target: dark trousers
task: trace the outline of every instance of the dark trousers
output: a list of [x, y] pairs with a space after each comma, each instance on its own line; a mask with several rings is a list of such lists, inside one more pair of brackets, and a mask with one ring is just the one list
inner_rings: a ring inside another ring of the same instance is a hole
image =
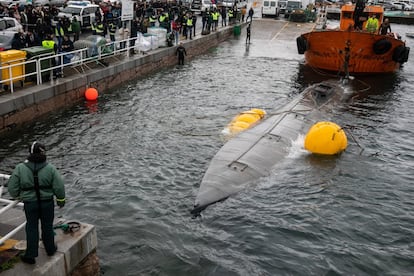
[[187, 26], [187, 33], [186, 38], [188, 38], [188, 34], [191, 40], [192, 38], [192, 34], [193, 26]]
[[38, 223], [40, 218], [41, 224], [41, 235], [44, 246], [48, 254], [52, 254], [56, 251], [54, 240], [53, 219], [54, 221], [54, 204], [53, 200], [49, 200], [45, 201], [41, 201], [40, 206], [40, 214], [39, 211], [39, 205], [37, 201], [31, 202], [24, 202], [24, 209], [27, 221], [26, 228], [27, 249], [26, 250], [25, 256], [29, 258], [34, 258], [38, 256], [39, 230]]
[[79, 40], [80, 33], [76, 32], [78, 33], [74, 33], [74, 41], [73, 39], [74, 42], [78, 40]]

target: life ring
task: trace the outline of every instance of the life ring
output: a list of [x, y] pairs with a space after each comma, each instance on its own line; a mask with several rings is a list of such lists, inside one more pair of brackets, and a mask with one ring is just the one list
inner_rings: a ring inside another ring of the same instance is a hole
[[408, 56], [409, 54], [410, 48], [401, 45], [397, 47], [396, 47], [393, 53], [392, 59], [396, 62], [401, 63], [401, 64], [407, 61], [408, 60]]
[[307, 41], [305, 37], [301, 36], [300, 36], [296, 38], [297, 45], [297, 49], [299, 54], [304, 54], [307, 49], [308, 51], [308, 46], [309, 46]]
[[375, 42], [373, 46], [373, 50], [375, 54], [380, 55], [384, 54], [390, 50], [392, 46], [392, 43], [388, 40], [384, 38], [385, 39], [381, 39]]

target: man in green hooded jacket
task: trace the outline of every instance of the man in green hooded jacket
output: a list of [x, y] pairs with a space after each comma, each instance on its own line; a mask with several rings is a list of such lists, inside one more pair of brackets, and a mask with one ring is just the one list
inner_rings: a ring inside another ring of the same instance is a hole
[[35, 264], [35, 259], [38, 255], [39, 231], [38, 223], [40, 218], [41, 224], [41, 234], [43, 243], [47, 254], [51, 257], [57, 251], [57, 247], [54, 241], [54, 232], [53, 228], [54, 212], [54, 196], [59, 207], [65, 206], [65, 192], [63, 179], [56, 168], [52, 165], [46, 162], [46, 149], [44, 145], [38, 142], [33, 142], [29, 149], [30, 154], [25, 162], [17, 165], [8, 181], [8, 192], [12, 197], [23, 201], [25, 214], [27, 222], [26, 227], [26, 232], [27, 248], [25, 253], [21, 258], [23, 262], [30, 264]]

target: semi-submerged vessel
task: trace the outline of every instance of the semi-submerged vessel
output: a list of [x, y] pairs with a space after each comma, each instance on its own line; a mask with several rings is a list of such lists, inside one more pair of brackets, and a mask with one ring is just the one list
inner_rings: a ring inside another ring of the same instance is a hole
[[[315, 29], [310, 32], [302, 34], [296, 39], [298, 52], [300, 54], [304, 54], [305, 58], [306, 64], [314, 68], [341, 73], [346, 75], [353, 74], [368, 74], [391, 73], [396, 71], [408, 60], [410, 49], [397, 33], [389, 32], [385, 34], [380, 34], [378, 29], [383, 21], [384, 17], [384, 11], [382, 6], [376, 5], [371, 5], [365, 6], [362, 0], [358, 0], [356, 4], [349, 3], [342, 6], [340, 17], [339, 27], [334, 29]], [[376, 16], [378, 23], [378, 28], [374, 29], [368, 26], [369, 17]]]
[[291, 101], [266, 118], [257, 122], [257, 124], [241, 132], [225, 143], [212, 159], [202, 179], [195, 201], [194, 208], [190, 211], [194, 215], [198, 215], [209, 205], [219, 202], [240, 191], [260, 178], [270, 175], [272, 168], [286, 157], [293, 142], [301, 135], [305, 135], [311, 126], [319, 121], [329, 119], [332, 110], [347, 99], [344, 88], [336, 82], [326, 81], [308, 87]]

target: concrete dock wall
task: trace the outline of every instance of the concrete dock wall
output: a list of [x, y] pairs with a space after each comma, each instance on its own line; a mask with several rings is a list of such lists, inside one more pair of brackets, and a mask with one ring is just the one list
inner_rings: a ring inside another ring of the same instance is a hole
[[[31, 275], [44, 276], [70, 275], [74, 276], [81, 275], [96, 276], [100, 275], [99, 259], [96, 255], [98, 243], [96, 229], [94, 225], [79, 222], [80, 226], [77, 230], [64, 232], [62, 229], [55, 229], [55, 242], [58, 248], [56, 253], [51, 257], [47, 255], [42, 242], [39, 243], [39, 255], [36, 259], [36, 265], [31, 265], [20, 262], [15, 263], [12, 268], [0, 272], [2, 276], [27, 276]], [[15, 207], [2, 214], [0, 226], [0, 236], [2, 236], [25, 221], [25, 217], [24, 212], [21, 207]], [[17, 241], [24, 241], [26, 236], [24, 228], [12, 238]], [[56, 220], [55, 224], [59, 222], [64, 223], [72, 222], [68, 220]], [[4, 251], [0, 251], [1, 256]]]
[[[131, 80], [173, 65], [177, 64], [176, 47], [170, 47], [168, 48], [159, 48], [143, 55], [139, 54], [110, 63], [107, 67], [100, 67], [88, 70], [80, 74], [75, 74], [40, 85], [31, 86], [0, 97], [0, 132], [10, 130], [50, 112], [69, 107], [83, 99], [86, 88], [90, 87], [94, 87], [101, 93], [113, 87], [120, 85], [126, 81]], [[233, 26], [229, 26], [211, 34], [203, 36], [199, 35], [192, 40], [182, 41], [187, 53], [186, 61], [187, 60], [206, 52], [220, 43], [233, 35]]]

